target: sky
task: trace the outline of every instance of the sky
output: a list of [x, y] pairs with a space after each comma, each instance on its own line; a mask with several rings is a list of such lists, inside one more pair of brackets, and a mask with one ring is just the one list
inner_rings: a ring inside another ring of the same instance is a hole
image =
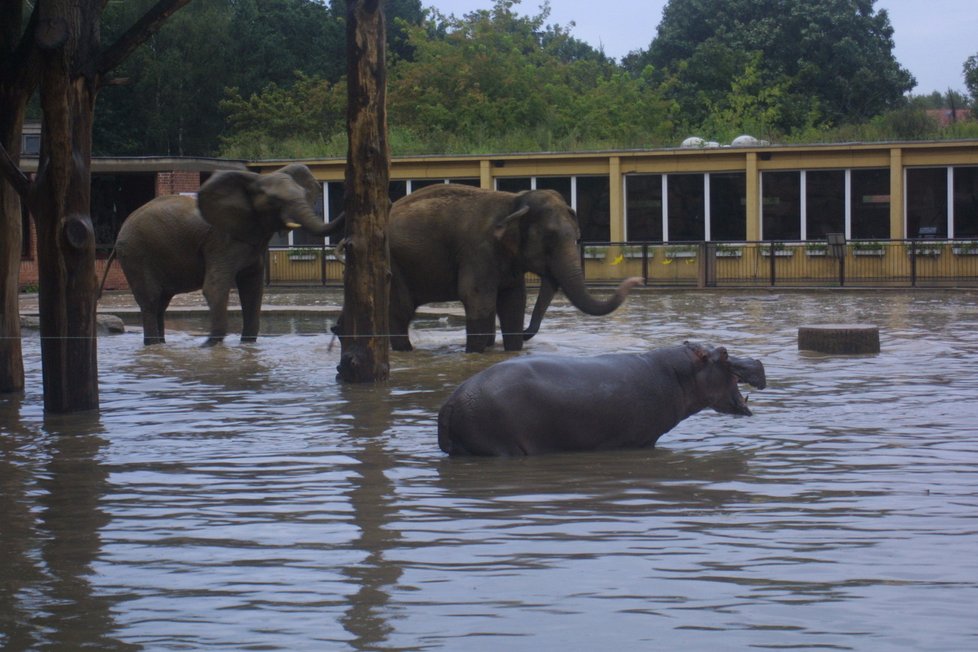
[[[978, 54], [978, 2], [974, 0], [875, 0], [875, 10], [886, 9], [894, 30], [894, 54], [898, 62], [916, 78], [917, 85], [912, 92], [918, 95], [929, 94], [933, 91], [945, 92], [950, 89], [965, 93], [962, 68], [967, 57]], [[667, 0], [550, 0], [551, 12], [547, 23], [567, 26], [574, 21], [571, 35], [603, 50], [606, 55], [618, 59], [632, 51], [647, 48], [653, 39]], [[460, 16], [475, 10], [492, 8], [493, 0], [422, 0], [422, 6], [437, 8], [443, 14]], [[515, 8], [517, 12], [526, 15], [539, 13], [542, 0], [522, 0]]]

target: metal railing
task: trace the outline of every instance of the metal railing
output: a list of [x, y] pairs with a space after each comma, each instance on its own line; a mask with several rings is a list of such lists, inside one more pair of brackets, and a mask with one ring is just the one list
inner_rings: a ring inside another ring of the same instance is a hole
[[586, 243], [580, 247], [588, 281], [615, 281], [631, 276], [641, 276], [649, 286], [678, 287], [824, 287], [839, 286], [862, 287], [978, 287], [978, 240], [954, 240], [914, 239], [910, 240], [854, 240], [833, 245], [826, 241], [786, 242]]
[[[614, 283], [631, 276], [642, 277], [648, 287], [744, 288], [759, 287], [957, 287], [978, 288], [978, 240], [909, 239], [905, 240], [852, 240], [833, 246], [826, 241], [740, 242], [634, 242], [620, 243], [592, 242], [582, 243], [580, 250], [586, 278], [591, 283]], [[269, 286], [322, 285], [340, 285], [343, 281], [343, 263], [335, 257], [332, 245], [292, 247], [270, 247], [266, 253], [265, 280]], [[24, 259], [21, 266], [21, 286], [30, 287], [36, 283], [36, 260]], [[108, 286], [121, 289], [127, 286], [116, 261]], [[101, 278], [110, 247], [100, 247], [96, 262], [96, 273]], [[528, 284], [533, 285], [538, 279], [528, 274]]]

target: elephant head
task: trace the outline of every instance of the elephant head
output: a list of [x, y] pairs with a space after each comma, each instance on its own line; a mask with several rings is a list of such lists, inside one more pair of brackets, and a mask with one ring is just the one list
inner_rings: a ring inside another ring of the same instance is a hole
[[341, 222], [324, 223], [313, 208], [321, 195], [319, 185], [305, 164], [292, 164], [266, 175], [243, 171], [224, 171], [216, 173], [201, 186], [198, 196], [198, 206], [201, 216], [214, 227], [229, 234], [232, 238], [257, 246], [266, 246], [275, 232], [288, 229], [304, 228], [314, 235], [328, 235], [339, 228]]
[[573, 305], [586, 314], [597, 316], [609, 314], [621, 305], [632, 288], [642, 283], [642, 278], [632, 277], [621, 282], [611, 297], [603, 300], [594, 297], [587, 291], [578, 246], [580, 231], [576, 215], [560, 194], [552, 190], [533, 190], [518, 194], [512, 211], [496, 222], [494, 233], [497, 239], [524, 262], [526, 269], [540, 276], [541, 285], [528, 328], [524, 332], [524, 339], [528, 340], [538, 332], [541, 321], [557, 289], [561, 289]]

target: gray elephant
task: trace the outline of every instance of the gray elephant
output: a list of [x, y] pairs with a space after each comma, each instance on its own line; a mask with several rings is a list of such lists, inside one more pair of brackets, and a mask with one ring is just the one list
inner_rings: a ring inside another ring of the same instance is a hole
[[272, 173], [260, 174], [243, 171], [224, 171], [216, 173], [201, 186], [197, 199], [187, 196], [167, 196], [154, 199], [133, 212], [122, 225], [114, 249], [142, 315], [145, 345], [164, 342], [164, 313], [174, 295], [202, 289], [210, 312], [210, 330], [206, 345], [221, 342], [227, 333], [227, 308], [230, 288], [236, 285], [241, 303], [243, 322], [241, 341], [254, 341], [258, 334], [264, 279], [264, 256], [271, 237], [277, 231], [302, 227], [316, 235], [328, 235], [343, 225], [341, 220], [326, 224], [316, 215], [313, 206], [320, 194], [320, 187], [307, 167], [300, 164], [292, 164]]
[[763, 365], [759, 360], [731, 357], [723, 347], [686, 343], [641, 354], [612, 354], [586, 358], [555, 356], [524, 356], [496, 364], [464, 381], [442, 406], [438, 416], [438, 439], [441, 450], [452, 455], [519, 456], [568, 451], [605, 450], [654, 446], [657, 440], [681, 421], [707, 407], [726, 414], [752, 415], [737, 385], [742, 381], [763, 390], [767, 382]]
[[[495, 323], [498, 314], [505, 350], [521, 350], [524, 341], [537, 332], [544, 313], [559, 287], [575, 307], [589, 315], [606, 315], [621, 305], [631, 288], [643, 282], [639, 277], [624, 280], [609, 299], [600, 300], [591, 296], [585, 286], [577, 243], [581, 232], [575, 215], [559, 193], [548, 189], [515, 193], [486, 190], [463, 185], [441, 184], [424, 188], [393, 203], [388, 229], [391, 264], [390, 323], [392, 349], [400, 351], [412, 350], [407, 330], [417, 308], [426, 303], [461, 300], [466, 314], [467, 352], [480, 352], [495, 342]], [[540, 289], [529, 327], [523, 328], [526, 305], [525, 272], [533, 272], [541, 277]]]

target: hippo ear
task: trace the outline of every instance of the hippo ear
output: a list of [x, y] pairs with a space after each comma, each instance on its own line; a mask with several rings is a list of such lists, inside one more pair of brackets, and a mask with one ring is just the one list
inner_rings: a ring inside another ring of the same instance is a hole
[[710, 354], [710, 360], [715, 363], [723, 363], [727, 361], [729, 356], [727, 351], [725, 347], [720, 346], [712, 350]]
[[686, 341], [683, 343], [686, 347], [699, 363], [704, 364], [710, 361], [710, 350], [702, 344]]

